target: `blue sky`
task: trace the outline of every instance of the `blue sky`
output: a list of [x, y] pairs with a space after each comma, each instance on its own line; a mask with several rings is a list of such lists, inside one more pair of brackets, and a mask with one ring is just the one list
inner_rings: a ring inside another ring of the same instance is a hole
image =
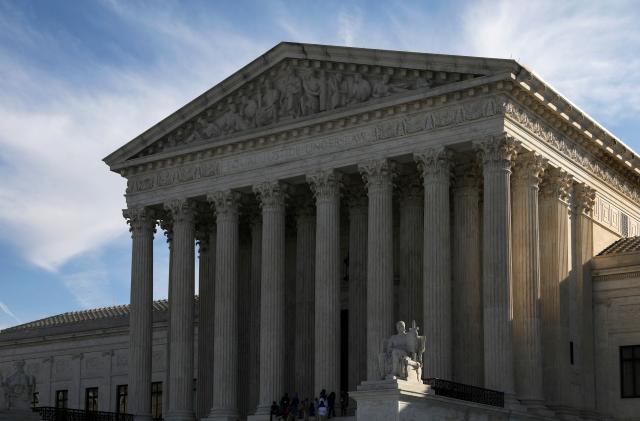
[[[0, 328], [66, 311], [128, 302], [130, 238], [120, 211], [124, 206], [124, 180], [106, 168], [100, 159], [282, 40], [414, 51], [513, 58], [528, 66], [635, 150], [640, 150], [640, 6], [637, 1], [440, 1], [220, 1], [54, 1], [0, 0]], [[163, 236], [155, 236], [155, 298], [167, 296], [167, 254]]]

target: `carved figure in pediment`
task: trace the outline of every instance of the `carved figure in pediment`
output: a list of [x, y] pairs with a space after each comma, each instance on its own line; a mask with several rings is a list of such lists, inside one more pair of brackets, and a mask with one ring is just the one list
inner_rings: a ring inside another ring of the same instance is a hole
[[258, 124], [259, 96], [257, 93], [256, 96], [247, 96], [243, 98], [243, 105], [242, 109], [245, 119], [247, 126], [251, 128], [255, 128]]
[[301, 102], [303, 91], [302, 80], [296, 73], [295, 69], [287, 66], [280, 82], [281, 90], [281, 112], [283, 116], [296, 118], [300, 116], [301, 112]]
[[363, 102], [367, 100], [371, 97], [371, 84], [358, 73], [357, 72], [354, 76], [350, 86], [348, 103], [350, 104]]
[[379, 98], [388, 96], [394, 93], [403, 92], [409, 89], [406, 84], [396, 83], [391, 83], [390, 79], [390, 75], [384, 74], [381, 79], [372, 81], [372, 90], [371, 97], [375, 98]]
[[342, 73], [337, 72], [332, 74], [328, 78], [327, 82], [328, 100], [328, 108], [333, 109], [338, 108], [346, 104], [346, 98], [349, 90], [348, 81], [344, 79]]
[[193, 130], [190, 135], [185, 138], [184, 143], [190, 143], [202, 140], [210, 139], [216, 137], [220, 135], [220, 130], [218, 126], [213, 122], [208, 122], [203, 116], [199, 116], [194, 124]]
[[246, 128], [246, 124], [243, 118], [238, 112], [237, 107], [235, 103], [229, 103], [227, 109], [223, 115], [218, 119], [217, 124], [221, 132], [226, 135], [242, 130]]
[[302, 99], [302, 115], [308, 115], [319, 112], [320, 107], [320, 97], [323, 90], [323, 85], [322, 80], [318, 75], [316, 71], [312, 70], [307, 72], [302, 81], [304, 92]]
[[267, 125], [276, 122], [279, 113], [280, 91], [275, 88], [271, 80], [267, 79], [264, 86], [264, 92], [260, 100], [258, 113], [257, 117], [258, 125]]
[[428, 88], [432, 87], [432, 81], [421, 76], [417, 78], [416, 79], [414, 83], [414, 89], [417, 89]]

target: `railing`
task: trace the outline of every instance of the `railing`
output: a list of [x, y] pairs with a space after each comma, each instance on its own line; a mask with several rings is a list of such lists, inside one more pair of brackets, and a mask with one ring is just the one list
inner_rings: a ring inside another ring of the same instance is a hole
[[441, 396], [478, 403], [488, 405], [499, 407], [504, 407], [504, 393], [502, 392], [464, 384], [436, 378], [424, 379], [424, 383], [431, 386], [437, 396]]
[[118, 413], [99, 411], [89, 411], [74, 409], [69, 409], [49, 407], [37, 407], [32, 410], [38, 413], [43, 421], [133, 421], [133, 415], [129, 414]]

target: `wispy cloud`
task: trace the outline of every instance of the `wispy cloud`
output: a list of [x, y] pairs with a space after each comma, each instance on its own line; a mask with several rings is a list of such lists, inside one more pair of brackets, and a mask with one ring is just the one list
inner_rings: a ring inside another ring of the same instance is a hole
[[22, 323], [20, 319], [12, 312], [6, 304], [1, 301], [0, 302], [0, 310], [15, 321], [15, 322], [20, 323]]

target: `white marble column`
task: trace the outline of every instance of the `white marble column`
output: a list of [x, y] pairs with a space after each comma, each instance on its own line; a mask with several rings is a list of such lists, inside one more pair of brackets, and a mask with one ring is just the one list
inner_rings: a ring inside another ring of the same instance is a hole
[[156, 220], [153, 211], [143, 208], [124, 209], [123, 214], [128, 220], [132, 237], [131, 289], [130, 295], [129, 338], [129, 393], [130, 399], [129, 412], [134, 415], [136, 420], [151, 421], [151, 408], [150, 404], [151, 388], [152, 335], [153, 307], [153, 239], [155, 231]]
[[363, 185], [350, 186], [346, 194], [349, 218], [349, 266], [348, 271], [349, 335], [348, 351], [349, 355], [349, 362], [348, 391], [356, 390], [357, 385], [367, 378], [367, 353], [366, 349], [367, 335], [367, 296], [366, 292], [367, 276], [367, 245], [368, 215], [367, 196]]
[[249, 391], [247, 407], [251, 413], [257, 406], [259, 398], [260, 384], [260, 334], [261, 300], [260, 296], [261, 292], [262, 226], [262, 217], [260, 209], [256, 209], [256, 212], [252, 214], [250, 222], [251, 236], [251, 265], [250, 286], [247, 304], [249, 307], [249, 324], [248, 329], [253, 333], [249, 339], [249, 351], [247, 357], [247, 363], [249, 366], [249, 372], [253, 374], [246, 380], [249, 384], [248, 389]]
[[311, 197], [303, 197], [295, 209], [297, 229], [296, 246], [296, 286], [295, 290], [296, 300], [295, 304], [296, 312], [295, 329], [293, 333], [295, 340], [295, 381], [294, 390], [298, 392], [301, 399], [314, 397], [314, 356], [315, 324], [314, 310], [315, 282], [315, 251], [316, 225], [315, 206]]
[[423, 284], [424, 332], [426, 340], [426, 348], [431, 350], [424, 355], [423, 378], [452, 379], [452, 369], [451, 356], [452, 352], [451, 283], [450, 209], [449, 204], [450, 169], [450, 152], [442, 147], [436, 147], [414, 154], [423, 176], [424, 188], [424, 241]]
[[423, 264], [424, 222], [424, 189], [421, 183], [419, 174], [405, 174], [399, 186], [399, 205], [399, 288], [400, 292], [399, 303], [399, 319], [405, 321], [406, 325], [410, 327], [414, 319], [420, 328], [424, 327], [423, 316]]
[[315, 348], [314, 367], [314, 392], [317, 396], [322, 389], [326, 389], [327, 393], [334, 392], [339, 396], [340, 388], [340, 234], [340, 174], [330, 170], [307, 175], [307, 179], [316, 200], [316, 238], [315, 261], [315, 314], [314, 318], [315, 332], [314, 344]]
[[206, 220], [198, 225], [196, 236], [199, 247], [199, 291], [198, 314], [198, 347], [196, 415], [199, 419], [205, 417], [210, 411], [212, 404], [214, 377], [213, 364], [214, 360], [215, 308], [215, 282], [216, 238], [216, 227], [214, 223], [214, 213], [210, 211], [201, 216]]
[[568, 193], [571, 186], [571, 179], [563, 170], [551, 169], [545, 172], [545, 176], [540, 188], [539, 215], [540, 219], [541, 317], [544, 391], [545, 399], [551, 408], [569, 404], [567, 392], [569, 377], [567, 351], [569, 341], [567, 328], [563, 328], [564, 320], [568, 320], [568, 309], [561, 306], [561, 291], [568, 288], [569, 276], [568, 256], [569, 244], [568, 210], [567, 201]]
[[538, 201], [539, 185], [546, 161], [533, 152], [524, 152], [518, 158], [514, 167], [512, 183], [512, 240], [513, 284], [512, 288], [513, 310], [513, 340], [515, 387], [517, 398], [533, 410], [543, 406], [542, 354], [541, 341], [540, 310], [539, 306], [540, 294], [540, 251]]
[[511, 297], [510, 292], [512, 275], [511, 256], [511, 201], [510, 182], [512, 162], [516, 153], [516, 141], [511, 137], [505, 134], [498, 136], [491, 136], [481, 141], [474, 142], [479, 151], [483, 164], [484, 192], [483, 207], [483, 298], [484, 354], [485, 387], [491, 389], [505, 392], [507, 401], [513, 402], [514, 388], [511, 305]]
[[272, 401], [278, 401], [285, 391], [285, 304], [285, 195], [284, 186], [276, 181], [269, 181], [253, 187], [261, 205], [262, 211], [261, 303], [260, 332], [260, 383], [259, 402], [256, 411], [257, 418], [268, 418]]
[[475, 163], [467, 164], [459, 163], [455, 169], [455, 184], [453, 192], [453, 245], [452, 266], [453, 360], [453, 379], [457, 382], [484, 387], [484, 357], [482, 311], [482, 288], [480, 190], [481, 173]]
[[170, 346], [169, 367], [170, 372], [169, 381], [169, 412], [165, 419], [169, 421], [194, 421], [193, 392], [194, 358], [194, 302], [195, 250], [194, 210], [192, 204], [187, 199], [176, 199], [165, 204], [165, 209], [171, 213], [173, 223], [172, 238], [172, 257], [170, 285], [170, 300], [169, 341]]
[[393, 277], [393, 208], [392, 203], [394, 163], [385, 159], [364, 162], [358, 166], [366, 185], [368, 197], [367, 270], [366, 292], [367, 296], [367, 380], [373, 381], [380, 379], [380, 371], [378, 365], [378, 354], [382, 351], [383, 341], [394, 333], [393, 297], [394, 292]]
[[575, 347], [576, 361], [580, 368], [581, 375], [582, 409], [587, 416], [593, 416], [595, 409], [595, 379], [593, 331], [593, 290], [590, 267], [590, 261], [593, 256], [593, 223], [591, 217], [591, 212], [595, 202], [596, 194], [595, 190], [583, 183], [576, 183], [573, 187], [573, 212], [575, 228], [575, 265], [576, 287], [576, 317], [577, 343]]
[[239, 416], [237, 399], [238, 335], [237, 305], [238, 301], [239, 223], [238, 208], [240, 197], [240, 193], [228, 190], [211, 193], [207, 198], [215, 207], [216, 217], [216, 253], [215, 276], [214, 358], [214, 377], [212, 406], [207, 420], [236, 420]]
[[[169, 380], [171, 373], [171, 368], [170, 364], [171, 358], [171, 346], [170, 342], [171, 332], [171, 326], [168, 322], [166, 331], [165, 360], [165, 370], [163, 384], [162, 407], [162, 414], [170, 414], [170, 402], [169, 398], [170, 394], [170, 384]], [[169, 287], [167, 292], [168, 296], [168, 303], [172, 303], [172, 297], [171, 280], [173, 268], [174, 256], [174, 249], [172, 246], [173, 221], [170, 212], [165, 211], [159, 221], [160, 227], [164, 230], [169, 251], [168, 285]], [[167, 316], [167, 320], [171, 321], [171, 306], [168, 304]]]

